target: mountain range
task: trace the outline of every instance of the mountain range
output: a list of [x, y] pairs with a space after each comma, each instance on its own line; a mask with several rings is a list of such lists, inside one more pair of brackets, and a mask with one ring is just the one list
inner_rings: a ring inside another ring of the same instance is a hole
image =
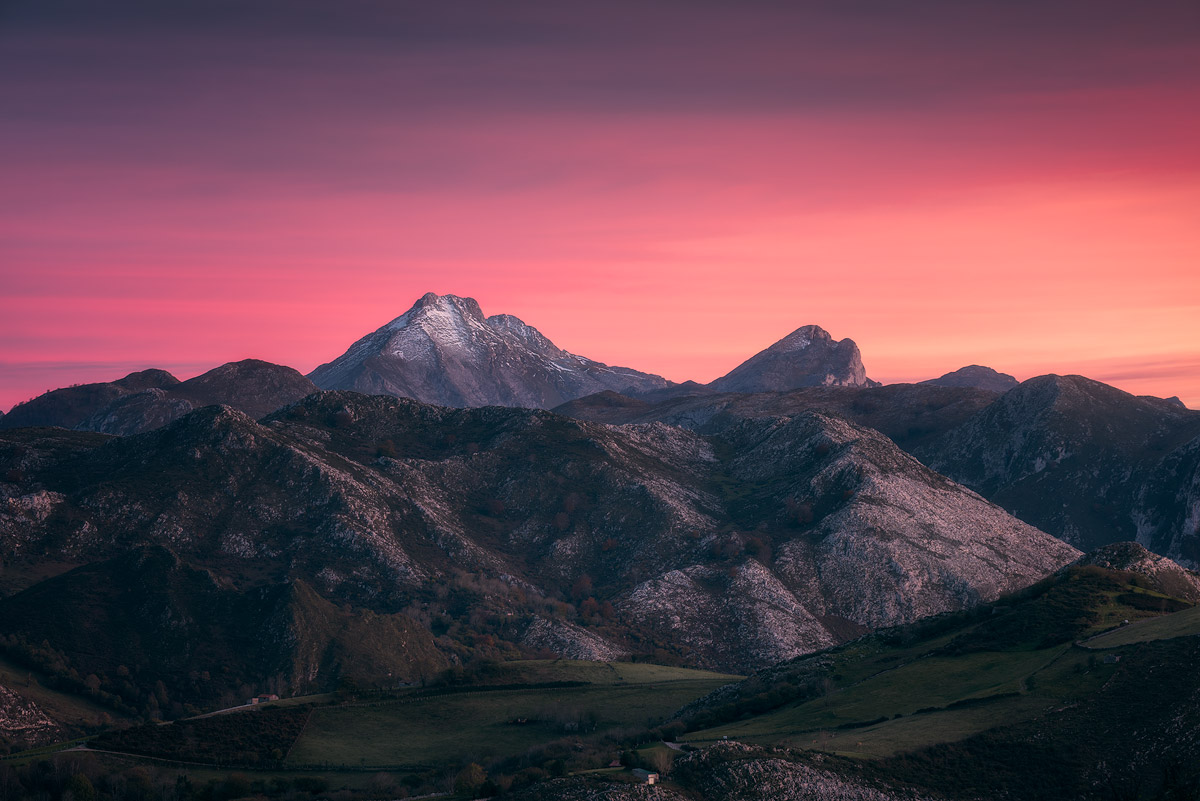
[[[431, 294], [309, 375], [254, 359], [228, 364], [184, 382], [159, 369], [47, 393], [0, 416], [0, 653], [121, 715], [171, 718], [228, 704], [250, 694], [326, 691], [345, 683], [395, 687], [486, 660], [549, 655], [590, 660], [641, 659], [744, 673], [838, 646], [873, 631], [972, 608], [1020, 590], [1075, 562], [1150, 576], [1176, 598], [1200, 598], [1192, 568], [1200, 561], [1200, 414], [1171, 401], [1136, 396], [1079, 376], [1042, 376], [1023, 382], [976, 364], [923, 383], [881, 386], [867, 377], [856, 343], [805, 325], [710, 384], [681, 383], [569, 354], [514, 316], [485, 316], [472, 299]], [[13, 719], [36, 719], [19, 688], [0, 686], [12, 694]]]
[[[153, 609], [187, 621], [197, 608], [237, 610], [250, 601], [231, 600], [301, 582], [325, 599], [376, 613], [443, 619], [453, 632], [442, 646], [447, 659], [499, 619], [505, 623], [499, 639], [590, 659], [657, 649], [699, 666], [746, 670], [833, 644], [867, 630], [993, 599], [1077, 558], [1078, 552], [929, 470], [877, 432], [822, 413], [742, 423], [711, 437], [660, 424], [614, 428], [532, 410], [490, 408], [455, 410], [390, 397], [327, 392], [314, 394], [258, 422], [225, 406], [201, 409], [155, 431], [125, 438], [50, 429], [19, 429], [0, 438], [0, 474], [4, 475], [0, 541], [8, 555], [4, 581], [11, 595], [0, 602], [0, 619], [31, 642], [49, 641], [82, 674], [111, 675], [95, 647], [57, 638], [28, 614], [30, 592], [72, 598], [71, 578], [133, 551], [154, 546], [171, 552], [144, 570], [182, 570], [231, 598], [228, 604], [166, 598]], [[90, 572], [79, 588], [106, 584]], [[263, 629], [256, 639], [278, 639]]]

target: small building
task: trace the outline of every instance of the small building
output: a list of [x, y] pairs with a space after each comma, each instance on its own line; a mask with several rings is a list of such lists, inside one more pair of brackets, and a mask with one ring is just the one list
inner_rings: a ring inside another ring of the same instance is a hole
[[655, 772], [651, 772], [640, 768], [635, 768], [632, 772], [635, 778], [640, 782], [649, 785], [654, 785], [658, 782], [659, 774]]
[[277, 701], [281, 698], [275, 694], [265, 694], [256, 696], [250, 699], [248, 703], [254, 705], [271, 701]]

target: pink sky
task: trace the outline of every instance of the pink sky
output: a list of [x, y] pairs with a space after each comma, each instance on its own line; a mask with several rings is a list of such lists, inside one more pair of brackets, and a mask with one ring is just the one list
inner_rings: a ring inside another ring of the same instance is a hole
[[514, 313], [574, 353], [683, 380], [711, 380], [802, 324], [816, 323], [861, 345], [869, 376], [887, 382], [920, 380], [976, 362], [1025, 378], [1048, 372], [1081, 373], [1139, 394], [1174, 395], [1200, 409], [1200, 23], [1189, 5], [1165, 6], [1157, 18], [1100, 2], [1013, 10], [1005, 4], [941, 4], [929, 20], [896, 15], [882, 2], [872, 13], [796, 10], [765, 3], [735, 16], [718, 6], [623, 6], [603, 19], [528, 3], [527, 14], [484, 20], [367, 2], [334, 26], [311, 8], [277, 27], [266, 2], [162, 9], [131, 3], [127, 16], [91, 18], [87, 3], [64, 3], [57, 17], [29, 2], [0, 34], [0, 124], [0, 408], [67, 383], [115, 379], [136, 368], [163, 367], [185, 378], [227, 361], [254, 356], [309, 371], [432, 291], [474, 296], [488, 313]]

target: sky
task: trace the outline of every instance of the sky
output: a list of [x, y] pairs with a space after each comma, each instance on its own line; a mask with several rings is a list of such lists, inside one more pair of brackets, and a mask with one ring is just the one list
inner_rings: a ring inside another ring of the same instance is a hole
[[569, 351], [677, 380], [710, 381], [801, 325], [814, 323], [859, 343], [869, 376], [887, 383], [928, 379], [968, 364], [984, 364], [1024, 379], [1044, 373], [1083, 374], [1138, 394], [1178, 397], [1200, 409], [1200, 4], [1189, 2], [737, 2], [460, 2], [261, 0], [4, 0], [0, 10], [0, 410], [52, 388], [159, 367], [186, 378], [228, 361], [255, 357], [311, 371], [430, 291], [476, 297], [486, 313], [514, 313]]

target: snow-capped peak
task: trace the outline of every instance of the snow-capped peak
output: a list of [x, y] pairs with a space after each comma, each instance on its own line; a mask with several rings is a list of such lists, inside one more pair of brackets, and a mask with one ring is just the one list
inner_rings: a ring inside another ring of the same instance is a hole
[[353, 344], [343, 356], [313, 371], [313, 381], [323, 388], [342, 388], [412, 397], [426, 402], [459, 406], [499, 405], [543, 407], [549, 408], [578, 397], [607, 389], [614, 391], [663, 388], [669, 384], [664, 378], [626, 369], [613, 370], [600, 363], [562, 351], [536, 329], [515, 316], [502, 314], [486, 318], [474, 298], [426, 293], [404, 314]]

